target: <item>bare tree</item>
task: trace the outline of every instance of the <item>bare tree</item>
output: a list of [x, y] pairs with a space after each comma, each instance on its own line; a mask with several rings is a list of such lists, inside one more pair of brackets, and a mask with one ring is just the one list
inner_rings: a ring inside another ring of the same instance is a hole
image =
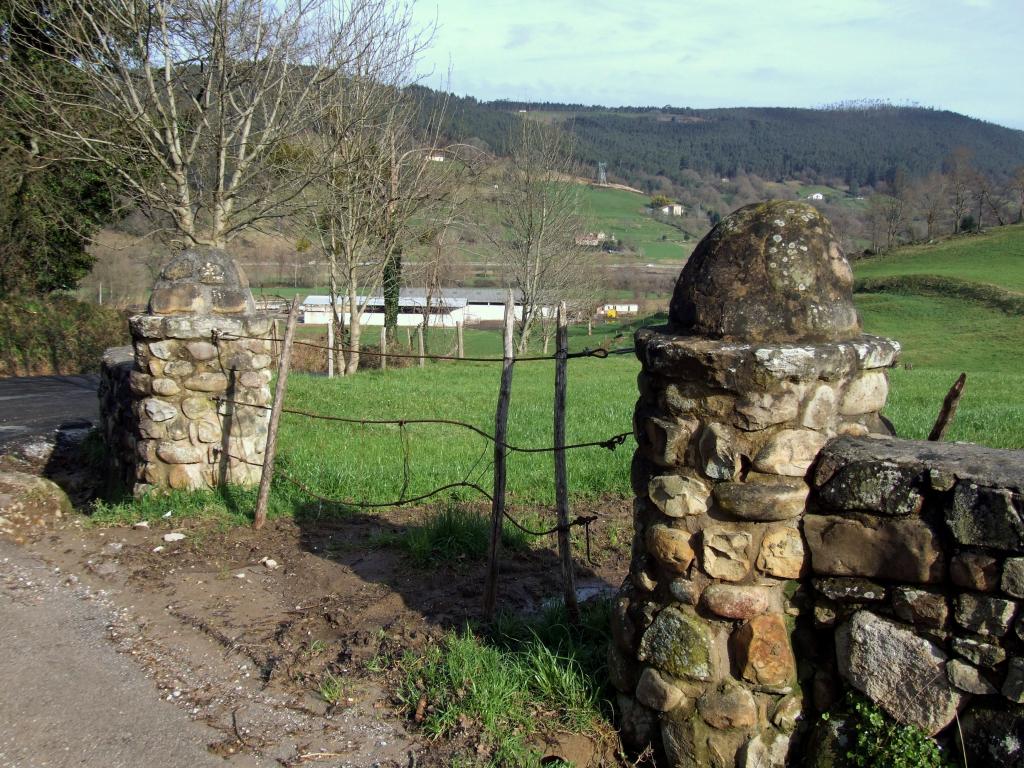
[[[79, 87], [53, 88], [42, 69], [22, 72], [12, 87], [29, 96], [20, 100], [24, 119], [41, 127], [49, 144], [107, 169], [143, 208], [165, 214], [174, 232], [187, 244], [222, 247], [241, 231], [266, 225], [304, 207], [307, 188], [320, 176], [309, 133], [319, 116], [320, 94], [344, 78], [352, 60], [367, 48], [383, 49], [394, 35], [395, 12], [385, 0], [117, 0], [76, 4], [74, 13], [53, 14], [37, 0], [11, 0], [45, 32], [46, 45], [35, 44], [37, 53], [79, 73]], [[94, 127], [116, 125], [114, 133]]]
[[967, 212], [971, 196], [971, 182], [974, 172], [970, 162], [971, 154], [968, 149], [961, 147], [954, 150], [946, 162], [946, 176], [948, 184], [950, 211], [953, 217], [953, 234], [959, 233], [961, 223]]
[[449, 197], [467, 166], [460, 158], [458, 146], [444, 145], [439, 129], [441, 120], [436, 114], [425, 131], [415, 129], [420, 106], [401, 85], [420, 41], [413, 39], [400, 55], [390, 52], [391, 68], [386, 79], [378, 66], [363, 74], [369, 61], [363, 63], [344, 85], [326, 96], [333, 106], [325, 111], [324, 134], [333, 138], [323, 160], [327, 172], [312, 221], [323, 247], [328, 267], [333, 317], [341, 338], [342, 317], [338, 309], [338, 296], [349, 315], [348, 354], [339, 353], [339, 367], [346, 375], [357, 372], [361, 347], [361, 323], [370, 301], [380, 294], [386, 268], [407, 243], [416, 241], [434, 228], [432, 212]]
[[933, 238], [936, 226], [946, 205], [947, 195], [946, 180], [941, 174], [933, 173], [918, 181], [914, 189], [913, 195], [916, 202], [916, 206], [925, 222], [925, 239], [930, 242]]
[[579, 215], [578, 187], [573, 181], [576, 175], [567, 135], [557, 130], [530, 120], [522, 120], [511, 143], [511, 154], [499, 185], [497, 204], [502, 228], [488, 234], [503, 264], [507, 279], [514, 288], [523, 304], [522, 317], [518, 327], [517, 350], [521, 353], [526, 350], [533, 327], [544, 306], [553, 306], [586, 274], [584, 249], [576, 242], [583, 226]]

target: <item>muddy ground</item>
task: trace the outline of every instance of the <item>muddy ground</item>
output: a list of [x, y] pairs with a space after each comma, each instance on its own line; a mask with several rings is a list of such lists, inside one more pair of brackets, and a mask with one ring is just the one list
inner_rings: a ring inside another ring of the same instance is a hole
[[[427, 741], [394, 697], [394, 672], [373, 661], [436, 641], [444, 632], [481, 619], [484, 566], [482, 561], [437, 562], [419, 569], [388, 539], [423, 519], [428, 509], [402, 509], [339, 516], [307, 514], [300, 519], [276, 519], [260, 532], [206, 521], [161, 521], [147, 527], [96, 527], [80, 509], [60, 512], [46, 495], [0, 482], [0, 533], [59, 569], [69, 587], [99, 589], [114, 608], [108, 630], [111, 641], [145, 667], [162, 695], [223, 734], [208, 747], [231, 763], [259, 757], [282, 765], [381, 766], [445, 766], [454, 750], [473, 746], [473, 723], [453, 743]], [[591, 534], [591, 563], [578, 563], [577, 579], [582, 597], [611, 592], [621, 582], [627, 567], [632, 514], [627, 501], [612, 500], [573, 512], [599, 515]], [[525, 552], [506, 553], [501, 564], [499, 603], [503, 610], [532, 614], [560, 595], [559, 569], [552, 535]], [[0, 458], [0, 469], [52, 473], [84, 503], [88, 484], [74, 464], [9, 454]], [[608, 746], [555, 734], [545, 751], [595, 765], [607, 761]], [[342, 692], [332, 704], [319, 692], [330, 675], [342, 683]], [[184, 533], [181, 541], [164, 542], [167, 533]]]

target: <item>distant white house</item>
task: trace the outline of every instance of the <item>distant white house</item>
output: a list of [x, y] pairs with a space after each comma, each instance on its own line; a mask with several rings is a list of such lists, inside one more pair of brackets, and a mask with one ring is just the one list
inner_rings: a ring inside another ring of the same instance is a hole
[[683, 206], [678, 203], [671, 203], [659, 208], [660, 212], [666, 215], [679, 216], [683, 216]]
[[601, 231], [596, 233], [590, 232], [576, 236], [574, 241], [577, 245], [593, 247], [599, 246], [606, 241], [608, 237], [605, 232]]
[[434, 162], [444, 162], [446, 158], [444, 154], [440, 153], [430, 153], [426, 156], [428, 160]]
[[639, 305], [635, 303], [607, 303], [600, 307], [597, 314], [609, 318], [615, 318], [622, 315], [634, 315], [639, 313]]
[[815, 192], [807, 196], [807, 199], [812, 200], [824, 200], [824, 195], [819, 192]]

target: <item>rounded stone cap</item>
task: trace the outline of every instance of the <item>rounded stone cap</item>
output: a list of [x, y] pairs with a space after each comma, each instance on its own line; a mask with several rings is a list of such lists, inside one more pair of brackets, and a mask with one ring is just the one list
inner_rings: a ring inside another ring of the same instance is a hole
[[697, 246], [679, 276], [670, 306], [669, 324], [674, 332], [720, 339], [755, 342], [817, 342], [850, 340], [860, 335], [860, 324], [852, 302], [853, 274], [827, 219], [810, 204], [792, 201], [769, 201], [740, 208], [721, 221]]
[[222, 315], [253, 314], [255, 310], [254, 300], [246, 277], [243, 271], [225, 251], [217, 249], [189, 249], [174, 257], [163, 269], [153, 289], [149, 304], [149, 313], [156, 315], [195, 314], [203, 315], [216, 314]]

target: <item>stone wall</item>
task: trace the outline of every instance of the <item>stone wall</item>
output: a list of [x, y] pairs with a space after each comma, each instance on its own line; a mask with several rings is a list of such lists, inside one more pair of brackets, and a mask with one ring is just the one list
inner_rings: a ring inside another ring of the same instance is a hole
[[151, 296], [150, 313], [133, 316], [128, 323], [133, 343], [130, 359], [122, 352], [110, 350], [104, 361], [100, 394], [102, 422], [114, 471], [138, 496], [154, 488], [201, 489], [226, 484], [252, 485], [259, 482], [267, 436], [273, 359], [270, 316], [253, 312], [253, 301], [244, 275], [225, 252], [213, 251], [184, 251], [165, 266]]
[[670, 766], [780, 766], [790, 750], [790, 736], [804, 707], [791, 635], [799, 609], [792, 599], [807, 563], [800, 523], [810, 491], [804, 477], [824, 443], [837, 434], [862, 435], [887, 429], [878, 414], [887, 396], [886, 368], [896, 359], [898, 344], [866, 335], [849, 342], [802, 345], [748, 345], [675, 335], [667, 329], [643, 329], [636, 334], [637, 353], [642, 363], [634, 425], [638, 445], [632, 470], [635, 505], [635, 536], [630, 574], [616, 601], [610, 662], [625, 739], [637, 746], [660, 742]]
[[816, 672], [816, 709], [826, 708], [835, 694], [837, 678], [859, 690], [899, 720], [914, 724], [931, 734], [954, 731], [957, 712], [965, 738], [969, 765], [1022, 765], [1024, 759], [1024, 625], [1019, 603], [1024, 596], [1024, 453], [964, 445], [897, 440], [840, 438], [826, 445], [809, 476], [812, 490], [803, 527], [810, 563], [809, 583], [804, 589], [813, 603], [814, 639], [805, 645]]

